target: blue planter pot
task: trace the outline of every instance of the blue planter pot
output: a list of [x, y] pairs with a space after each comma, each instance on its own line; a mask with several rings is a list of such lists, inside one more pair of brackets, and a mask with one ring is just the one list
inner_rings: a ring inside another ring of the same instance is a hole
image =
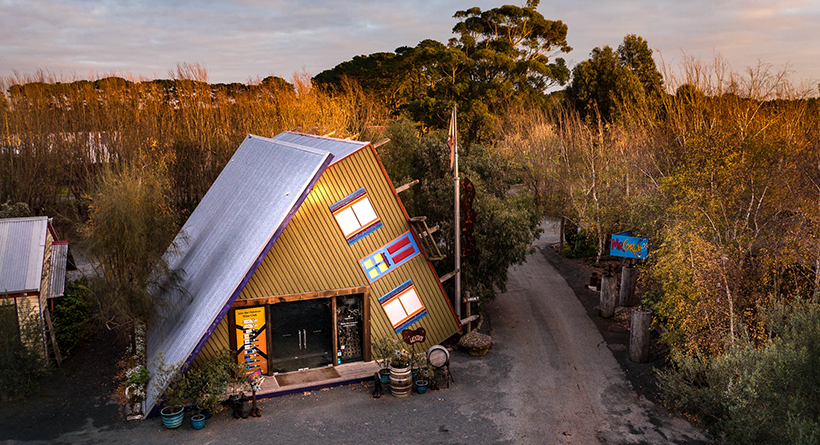
[[180, 406], [170, 406], [163, 408], [160, 412], [162, 416], [163, 424], [167, 428], [171, 429], [178, 428], [182, 424], [184, 417], [184, 408]]
[[202, 429], [205, 425], [205, 421], [206, 417], [202, 414], [198, 414], [191, 417], [193, 428], [196, 430]]
[[419, 380], [417, 381], [416, 382], [416, 387], [418, 394], [424, 394], [427, 390], [429, 385], [429, 381]]
[[[384, 385], [389, 385], [390, 383], [390, 371], [386, 369], [382, 369], [384, 370], [380, 370], [379, 374], [380, 376], [380, 382]], [[382, 371], [386, 371], [386, 373], [384, 372]]]

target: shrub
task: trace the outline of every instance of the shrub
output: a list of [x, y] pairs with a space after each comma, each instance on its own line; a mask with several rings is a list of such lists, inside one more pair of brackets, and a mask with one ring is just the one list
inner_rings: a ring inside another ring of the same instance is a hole
[[39, 379], [47, 373], [42, 356], [42, 343], [37, 341], [23, 342], [20, 338], [42, 338], [41, 330], [39, 321], [36, 313], [31, 314], [18, 328], [18, 321], [13, 305], [6, 303], [0, 303], [0, 399], [14, 399], [39, 390]]
[[675, 411], [691, 415], [702, 423], [718, 438], [732, 443], [811, 444], [820, 443], [820, 305], [799, 300], [793, 304], [775, 303], [768, 307], [761, 308], [771, 340], [761, 348], [756, 348], [750, 341], [731, 348], [727, 354], [712, 359], [699, 355], [674, 357], [674, 369], [660, 373], [660, 384], [666, 404]]
[[64, 295], [55, 301], [53, 320], [55, 333], [61, 352], [66, 354], [75, 347], [84, 338], [90, 333], [90, 312], [92, 305], [87, 280], [83, 279], [71, 282], [67, 282]]

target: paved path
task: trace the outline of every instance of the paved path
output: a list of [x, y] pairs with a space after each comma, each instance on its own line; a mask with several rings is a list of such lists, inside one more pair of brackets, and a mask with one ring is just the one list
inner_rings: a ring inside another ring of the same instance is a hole
[[[370, 385], [359, 384], [262, 401], [263, 418], [236, 420], [222, 413], [209, 420], [205, 430], [192, 430], [189, 419], [177, 430], [164, 430], [157, 418], [130, 426], [90, 417], [85, 419], [84, 426], [55, 437], [35, 437], [34, 443], [133, 444], [211, 444], [272, 443], [287, 444], [320, 443], [359, 444], [552, 444], [703, 443], [701, 434], [682, 420], [659, 415], [653, 404], [635, 395], [599, 333], [568, 285], [537, 250], [526, 263], [511, 270], [508, 292], [498, 297], [491, 308], [494, 345], [486, 357], [477, 358], [455, 350], [452, 355], [452, 368], [456, 382], [451, 388], [399, 400], [389, 395], [373, 400]], [[551, 228], [534, 246], [542, 250], [556, 239]], [[6, 440], [0, 430], [0, 443], [18, 443]]]

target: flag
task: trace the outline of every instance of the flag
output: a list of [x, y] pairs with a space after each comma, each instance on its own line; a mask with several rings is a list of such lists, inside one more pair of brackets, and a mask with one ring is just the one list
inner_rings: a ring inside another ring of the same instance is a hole
[[456, 110], [456, 106], [454, 103], [451, 117], [448, 136], [447, 143], [450, 149], [449, 156], [450, 165], [451, 171], [454, 167], [454, 163], [457, 144], [457, 128], [456, 121], [457, 117]]

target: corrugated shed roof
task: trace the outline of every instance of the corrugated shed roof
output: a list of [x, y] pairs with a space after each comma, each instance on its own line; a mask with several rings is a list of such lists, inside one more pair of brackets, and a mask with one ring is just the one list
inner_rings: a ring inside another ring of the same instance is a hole
[[[297, 143], [248, 135], [185, 224], [176, 239], [177, 251], [170, 249], [166, 257], [172, 269], [185, 272], [180, 285], [186, 292], [168, 292], [161, 295], [160, 319], [149, 330], [147, 338], [148, 368], [155, 377], [160, 355], [166, 364], [181, 363], [190, 364], [199, 350], [213, 331], [333, 158], [330, 150], [318, 150], [310, 146], [311, 139], [296, 139]], [[147, 396], [147, 412], [151, 413], [161, 390], [151, 384]]]
[[48, 225], [48, 217], [40, 217], [12, 218], [0, 219], [0, 295], [12, 293], [36, 292], [40, 290], [47, 229]]
[[365, 142], [311, 135], [301, 133], [289, 132], [283, 132], [268, 140], [275, 141], [281, 144], [295, 144], [329, 152], [334, 156], [331, 165], [335, 164], [359, 150], [369, 145], [369, 142]]
[[50, 285], [50, 293], [49, 298], [58, 297], [64, 295], [65, 285], [66, 269], [68, 246], [67, 242], [54, 242], [52, 245], [52, 251]]

